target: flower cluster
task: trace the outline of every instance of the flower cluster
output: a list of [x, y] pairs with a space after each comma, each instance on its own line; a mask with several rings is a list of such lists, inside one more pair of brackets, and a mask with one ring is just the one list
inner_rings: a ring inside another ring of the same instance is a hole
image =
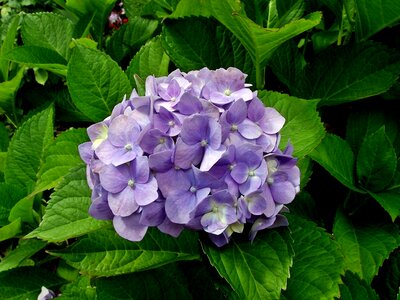
[[145, 96], [139, 96], [134, 90], [130, 98], [115, 106], [110, 117], [87, 128], [90, 141], [79, 146], [81, 157], [86, 162], [88, 183], [92, 191], [91, 215], [98, 219], [111, 219], [118, 234], [131, 241], [141, 241], [149, 227], [156, 226], [161, 231], [176, 237], [185, 228], [206, 231], [218, 247], [228, 243], [233, 232], [242, 233], [245, 223], [251, 223], [250, 240], [254, 239], [257, 231], [270, 227], [286, 225], [286, 219], [279, 213], [285, 210], [285, 205], [292, 201], [299, 190], [300, 174], [290, 144], [282, 153], [278, 148], [280, 137], [279, 133], [286, 120], [273, 108], [266, 108], [245, 82], [246, 75], [236, 68], [220, 69], [213, 71], [205, 68], [187, 73], [176, 70], [166, 77], [157, 78], [150, 76], [146, 79]]

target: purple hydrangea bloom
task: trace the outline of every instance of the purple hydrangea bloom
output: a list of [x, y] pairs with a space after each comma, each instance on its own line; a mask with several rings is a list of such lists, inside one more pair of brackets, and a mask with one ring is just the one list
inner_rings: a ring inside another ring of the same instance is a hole
[[212, 70], [204, 69], [187, 73], [177, 70], [164, 77], [147, 76], [144, 96], [139, 96], [134, 89], [129, 98], [116, 105], [111, 115], [101, 122], [91, 125], [87, 130], [90, 141], [79, 145], [79, 152], [87, 167], [87, 180], [92, 193], [89, 213], [97, 219], [112, 220], [116, 232], [125, 239], [138, 242], [143, 239], [149, 227], [156, 227], [164, 233], [177, 237], [184, 228], [205, 231], [217, 246], [226, 245], [235, 233], [249, 232], [250, 241], [254, 239], [259, 230], [287, 225], [283, 212], [299, 191], [300, 173], [296, 159], [292, 156], [293, 148], [289, 145], [284, 151], [279, 150], [280, 132], [286, 120], [275, 108], [266, 107], [245, 82], [246, 75], [236, 68]]

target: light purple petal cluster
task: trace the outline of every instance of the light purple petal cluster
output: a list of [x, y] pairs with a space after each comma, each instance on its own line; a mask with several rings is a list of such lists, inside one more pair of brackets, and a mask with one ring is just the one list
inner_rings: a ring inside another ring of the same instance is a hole
[[251, 223], [250, 237], [252, 241], [258, 231], [270, 227], [286, 225], [288, 221], [280, 214], [299, 192], [300, 174], [290, 144], [283, 152], [278, 149], [280, 132], [286, 120], [273, 108], [266, 107], [245, 82], [246, 75], [236, 68], [212, 70], [204, 69], [184, 73], [177, 70], [165, 77], [157, 78], [150, 76], [146, 79], [146, 96], [138, 96], [136, 92], [115, 107], [111, 115], [103, 121], [88, 127], [89, 142], [79, 145], [80, 155], [87, 165], [87, 179], [92, 192], [92, 203], [89, 214], [98, 219], [110, 219], [119, 235], [131, 241], [140, 241], [145, 235], [148, 227], [156, 227], [163, 232], [177, 237], [184, 228], [206, 231], [216, 246], [226, 245], [234, 232], [241, 233], [246, 223]]

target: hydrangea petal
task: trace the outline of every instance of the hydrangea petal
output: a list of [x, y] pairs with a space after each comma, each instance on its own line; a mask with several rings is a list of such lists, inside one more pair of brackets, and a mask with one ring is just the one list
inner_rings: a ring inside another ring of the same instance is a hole
[[115, 216], [113, 220], [113, 225], [117, 233], [122, 237], [126, 239], [134, 242], [141, 241], [147, 232], [148, 226], [140, 224], [140, 214], [133, 214], [133, 215], [126, 217]]
[[110, 208], [114, 215], [125, 217], [130, 215], [136, 211], [139, 207], [136, 201], [136, 196], [134, 190], [128, 185], [125, 189], [118, 193], [108, 193], [108, 203]]

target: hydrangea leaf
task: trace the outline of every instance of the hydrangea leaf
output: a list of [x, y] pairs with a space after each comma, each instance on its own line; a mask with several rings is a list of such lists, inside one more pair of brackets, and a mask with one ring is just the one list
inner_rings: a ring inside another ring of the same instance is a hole
[[22, 38], [25, 46], [36, 46], [50, 49], [56, 52], [66, 59], [68, 58], [69, 44], [72, 38], [73, 28], [72, 22], [68, 19], [60, 14], [49, 13], [41, 12], [43, 13], [29, 14], [24, 16], [22, 28]]
[[[282, 136], [281, 141], [282, 145], [286, 145], [289, 139], [294, 148], [294, 156], [302, 157], [310, 153], [322, 140], [325, 134], [324, 128], [316, 109], [318, 101], [308, 101], [284, 94], [273, 92], [260, 91], [258, 96], [266, 106], [272, 106], [285, 117], [286, 122], [281, 132]], [[299, 128], [303, 129], [299, 133]]]
[[29, 67], [36, 67], [44, 69], [59, 75], [66, 76], [67, 70], [67, 61], [59, 54], [55, 51], [47, 48], [36, 46], [21, 46], [15, 48], [8, 52], [4, 54], [5, 58], [18, 63], [26, 65]]
[[192, 295], [188, 292], [186, 278], [178, 268], [172, 265], [168, 265], [154, 270], [107, 278], [100, 278], [95, 281], [98, 300], [138, 299], [192, 299]]
[[[9, 143], [10, 138], [9, 137], [9, 132], [4, 123], [0, 122], [0, 151], [3, 152], [7, 151]], [[1, 167], [0, 169], [1, 171]]]
[[369, 285], [385, 260], [393, 250], [397, 248], [400, 242], [400, 236], [399, 229], [393, 224], [369, 224], [364, 226], [352, 224], [351, 220], [341, 212], [339, 211], [336, 216], [333, 232], [341, 248], [344, 255], [345, 265], [348, 270], [358, 274], [360, 278], [365, 280]]
[[85, 129], [71, 129], [61, 133], [46, 150], [44, 154], [44, 162], [39, 171], [38, 176], [38, 180], [33, 193], [36, 193], [55, 187], [60, 181], [68, 173], [70, 169], [82, 164], [78, 151], [78, 145], [88, 140], [87, 134]]
[[79, 276], [77, 279], [68, 284], [64, 285], [61, 289], [61, 294], [58, 298], [61, 300], [74, 300], [72, 299], [89, 300], [98, 299], [96, 296], [96, 287], [92, 286], [91, 282], [91, 278], [84, 276]]
[[17, 130], [11, 140], [6, 161], [5, 169], [4, 173], [6, 182], [17, 186], [21, 189], [26, 190], [28, 193], [32, 191], [37, 179], [37, 174], [40, 168], [45, 148], [50, 144], [53, 138], [53, 126], [54, 110], [53, 106], [49, 106], [48, 108], [34, 115], [22, 124]]
[[400, 188], [395, 188], [397, 189], [392, 189], [384, 191], [377, 193], [369, 192], [370, 195], [387, 211], [392, 219], [393, 223], [397, 217], [400, 216]]
[[134, 78], [134, 74], [137, 74], [140, 78], [144, 79], [148, 76], [152, 75], [157, 77], [160, 76], [166, 76], [168, 73], [168, 68], [170, 60], [168, 56], [164, 51], [162, 47], [160, 37], [157, 37], [147, 42], [135, 55], [132, 59], [126, 71], [126, 73], [130, 81], [132, 86], [136, 85]]
[[26, 236], [26, 238], [39, 238], [51, 242], [58, 242], [66, 240], [70, 238], [76, 237], [109, 225], [109, 222], [97, 220], [91, 217], [88, 212], [91, 201], [90, 198], [90, 191], [87, 185], [85, 168], [81, 167], [72, 171], [65, 176], [52, 195], [47, 207], [42, 221], [37, 228]]
[[371, 191], [378, 191], [382, 190], [390, 184], [395, 174], [397, 166], [397, 159], [395, 150], [391, 142], [385, 132], [385, 127], [382, 127], [372, 134], [366, 137], [361, 145], [357, 158], [357, 172], [358, 180], [362, 186]]
[[20, 233], [21, 231], [21, 224], [22, 226], [21, 218], [19, 218], [17, 219], [12, 221], [11, 223], [4, 226], [0, 228], [0, 242], [1, 242], [14, 237]]
[[345, 103], [378, 95], [388, 90], [397, 80], [399, 73], [399, 54], [380, 44], [368, 42], [348, 46], [344, 46], [338, 49], [329, 49], [322, 54], [304, 70], [304, 74], [298, 82], [297, 87], [292, 89], [292, 93], [297, 96], [308, 99], [321, 99], [320, 105], [334, 105]]
[[220, 63], [218, 52], [218, 48], [214, 46], [218, 44], [215, 33], [214, 23], [210, 20], [202, 18], [188, 18], [168, 22], [163, 28], [162, 40], [164, 49], [180, 69], [185, 72], [206, 67], [213, 69], [217, 68]]
[[117, 31], [113, 34], [107, 46], [107, 52], [115, 61], [119, 63], [127, 56], [135, 53], [135, 49], [137, 49], [148, 40], [154, 33], [158, 26], [158, 21], [135, 16], [128, 19], [128, 23], [123, 26]]
[[204, 250], [208, 257], [211, 263], [217, 270], [222, 277], [226, 279], [239, 296], [240, 299], [278, 299], [282, 288], [286, 288], [287, 280], [289, 276], [289, 269], [292, 264], [293, 255], [292, 240], [287, 228], [286, 229], [270, 230], [266, 232], [259, 233], [252, 244], [246, 241], [239, 243], [231, 240], [230, 245], [224, 248], [218, 249], [213, 246], [203, 245]]
[[0, 272], [6, 271], [18, 267], [25, 260], [45, 247], [47, 243], [43, 241], [33, 239], [31, 240], [21, 240], [17, 248], [7, 253], [7, 255], [1, 260], [0, 265]]
[[380, 268], [378, 277], [373, 281], [372, 285], [375, 289], [379, 295], [381, 299], [397, 299], [396, 295], [398, 294], [400, 285], [400, 251], [395, 250], [391, 253], [390, 257], [386, 260], [381, 268]]
[[18, 201], [25, 196], [25, 195], [24, 191], [17, 187], [13, 185], [4, 183], [0, 183], [0, 226], [4, 226], [4, 225], [8, 224], [8, 220], [9, 216], [11, 210]]
[[347, 271], [343, 279], [343, 283], [340, 288], [341, 299], [346, 300], [351, 300], [355, 299], [364, 300], [379, 300], [378, 296], [374, 290], [371, 286], [367, 284], [365, 280], [361, 280], [358, 275], [351, 272]]
[[93, 121], [99, 121], [111, 114], [113, 107], [123, 99], [124, 95], [130, 96], [131, 88], [128, 78], [115, 61], [105, 54], [98, 50], [86, 48], [77, 44], [72, 55], [68, 66], [67, 83], [73, 101], [77, 108], [89, 118]]
[[400, 3], [396, 1], [386, 0], [377, 1], [359, 0], [355, 0], [357, 10], [356, 27], [356, 36], [357, 40], [365, 40], [381, 30], [393, 24], [394, 24], [400, 20]]
[[47, 271], [43, 268], [22, 267], [24, 268], [19, 268], [0, 273], [0, 295], [6, 299], [36, 299], [40, 293], [42, 285], [51, 290], [56, 290], [58, 286], [62, 285], [65, 281], [54, 274], [54, 273]]
[[356, 187], [353, 173], [355, 165], [355, 160], [354, 155], [349, 145], [346, 141], [335, 135], [331, 134], [327, 134], [318, 147], [314, 151], [310, 153], [310, 157], [327, 170], [327, 171], [344, 185], [350, 189], [359, 192], [364, 192]]
[[[0, 58], [2, 57], [4, 53], [6, 53], [10, 51], [14, 48], [16, 40], [16, 36], [17, 34], [20, 21], [21, 18], [20, 15], [16, 15], [8, 26], [7, 33], [4, 39], [0, 48]], [[0, 59], [0, 82], [7, 81], [8, 81], [9, 65], [9, 60], [5, 59]]]
[[14, 120], [16, 119], [15, 100], [16, 95], [21, 84], [22, 79], [24, 74], [24, 68], [21, 68], [15, 76], [11, 79], [7, 81], [0, 82], [0, 114], [5, 113]]
[[51, 254], [61, 257], [70, 265], [80, 270], [81, 274], [87, 274], [91, 276], [111, 276], [157, 268], [163, 265], [177, 261], [199, 259], [199, 253], [197, 243], [197, 236], [191, 232], [185, 231], [177, 238], [171, 237], [161, 232], [154, 228], [150, 228], [142, 241], [133, 243], [120, 237], [113, 229], [105, 229], [90, 233], [66, 249], [57, 251], [52, 251]]
[[314, 223], [293, 215], [289, 215], [289, 224], [294, 241], [293, 246], [295, 254], [293, 261], [293, 266], [291, 269], [286, 291], [284, 291], [285, 297], [289, 299], [332, 299], [339, 296], [339, 286], [344, 267], [344, 261], [337, 243], [321, 228]]

